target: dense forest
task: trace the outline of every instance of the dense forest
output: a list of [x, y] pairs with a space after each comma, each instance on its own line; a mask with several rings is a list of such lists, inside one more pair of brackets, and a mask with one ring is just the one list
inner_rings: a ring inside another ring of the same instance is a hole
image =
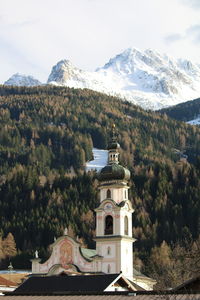
[[200, 115], [200, 100], [199, 98], [194, 100], [185, 102], [171, 107], [165, 108], [160, 110], [159, 113], [167, 114], [170, 117], [180, 121], [189, 121], [198, 118]]
[[[200, 128], [171, 119], [165, 114], [147, 111], [128, 102], [93, 91], [50, 86], [29, 88], [0, 86], [0, 209], [1, 213], [0, 224], [1, 233], [0, 250], [8, 235], [12, 234], [15, 240], [12, 244], [13, 254], [6, 256], [12, 261], [15, 268], [29, 267], [29, 259], [37, 248], [41, 257], [48, 256], [47, 247], [55, 238], [61, 235], [65, 227], [70, 226], [74, 234], [79, 236], [80, 240], [91, 247], [95, 246], [92, 239], [95, 234], [94, 208], [98, 205], [97, 176], [95, 172], [85, 173], [85, 163], [92, 158], [92, 147], [106, 148], [111, 132], [112, 123], [116, 124], [121, 151], [121, 162], [131, 170], [130, 195], [135, 211], [133, 218], [133, 234], [137, 241], [134, 246], [135, 266], [154, 277], [160, 279], [160, 286], [169, 286], [189, 277], [199, 270], [197, 264], [192, 268], [199, 244], [200, 224]], [[0, 253], [1, 265], [5, 266], [5, 254], [2, 249]], [[181, 269], [187, 256], [189, 269]], [[166, 275], [161, 279], [160, 271]], [[185, 157], [181, 156], [185, 150]]]

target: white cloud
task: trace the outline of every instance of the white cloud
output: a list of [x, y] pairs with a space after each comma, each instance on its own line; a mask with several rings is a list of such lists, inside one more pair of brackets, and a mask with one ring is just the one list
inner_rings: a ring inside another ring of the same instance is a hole
[[179, 41], [184, 38], [184, 36], [180, 34], [176, 33], [172, 34], [171, 34], [165, 37], [165, 42], [168, 44], [174, 43], [178, 41]]
[[187, 29], [186, 33], [187, 37], [191, 39], [195, 44], [198, 43], [200, 43], [200, 26], [198, 23], [197, 25], [193, 25]]
[[182, 3], [196, 9], [196, 8], [200, 8], [200, 1], [198, 0], [180, 0]]
[[169, 35], [165, 37], [165, 41], [167, 44], [176, 43], [182, 40], [187, 40], [189, 44], [189, 40], [196, 44], [200, 42], [200, 25], [198, 24], [195, 25], [193, 25], [186, 29], [182, 34], [176, 33]]

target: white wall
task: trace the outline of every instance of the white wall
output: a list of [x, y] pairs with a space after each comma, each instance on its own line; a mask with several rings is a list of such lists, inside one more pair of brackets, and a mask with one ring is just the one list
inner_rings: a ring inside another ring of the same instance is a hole
[[[128, 200], [128, 192], [129, 187], [128, 186], [126, 187], [121, 188], [113, 187], [113, 188], [111, 187], [109, 188], [111, 192], [111, 199], [115, 201], [116, 203], [120, 203], [121, 201]], [[100, 202], [101, 202], [106, 199], [107, 199], [107, 192], [108, 188], [104, 188], [100, 190]], [[125, 192], [126, 190], [127, 192]]]

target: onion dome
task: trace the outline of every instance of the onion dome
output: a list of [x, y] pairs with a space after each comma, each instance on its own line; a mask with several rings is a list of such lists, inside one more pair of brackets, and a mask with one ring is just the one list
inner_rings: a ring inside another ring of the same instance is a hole
[[112, 164], [110, 164], [101, 169], [101, 170], [98, 175], [98, 180], [100, 181], [117, 180], [123, 180], [128, 181], [130, 178], [130, 171], [124, 167], [118, 164], [114, 163]]
[[120, 144], [115, 141], [111, 141], [108, 145], [107, 150], [115, 150], [120, 148]]

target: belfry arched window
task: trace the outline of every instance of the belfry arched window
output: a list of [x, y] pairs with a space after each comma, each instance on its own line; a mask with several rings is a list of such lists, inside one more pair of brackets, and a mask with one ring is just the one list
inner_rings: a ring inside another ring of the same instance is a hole
[[126, 215], [124, 218], [124, 235], [128, 235], [128, 218]]
[[105, 229], [104, 234], [107, 235], [113, 234], [113, 217], [111, 215], [107, 215], [105, 219]]
[[109, 188], [107, 191], [107, 198], [111, 198], [111, 192]]

